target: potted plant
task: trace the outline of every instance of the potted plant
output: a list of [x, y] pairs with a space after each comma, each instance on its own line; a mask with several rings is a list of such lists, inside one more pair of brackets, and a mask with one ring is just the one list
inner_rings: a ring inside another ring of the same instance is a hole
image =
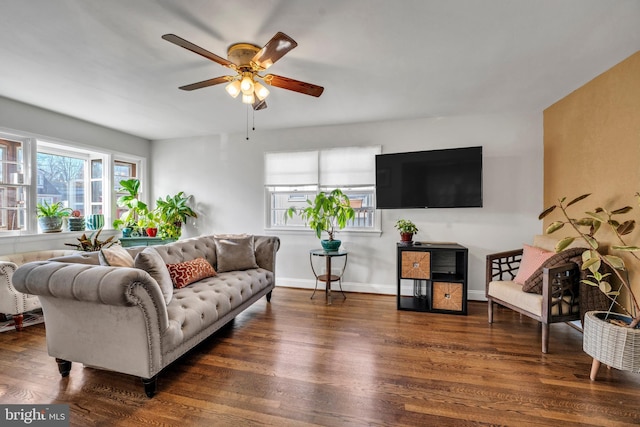
[[63, 207], [61, 202], [56, 202], [49, 205], [45, 200], [43, 203], [37, 205], [37, 217], [41, 228], [44, 233], [59, 232], [62, 230], [63, 218], [69, 216], [73, 210]]
[[348, 221], [355, 217], [355, 211], [350, 205], [349, 199], [340, 189], [336, 189], [328, 193], [322, 192], [318, 193], [313, 201], [307, 200], [308, 206], [303, 208], [290, 207], [287, 211], [288, 218], [292, 218], [296, 214], [302, 217], [306, 221], [308, 226], [315, 232], [317, 237], [320, 239], [324, 230], [328, 235], [329, 239], [321, 240], [322, 247], [327, 251], [335, 251], [340, 247], [341, 241], [334, 238], [335, 232], [345, 227]]
[[128, 210], [122, 213], [121, 217], [113, 221], [113, 227], [122, 229], [123, 237], [130, 237], [136, 226], [140, 214], [147, 211], [147, 205], [139, 199], [140, 183], [138, 179], [121, 180], [120, 182], [121, 190], [127, 193], [119, 197], [116, 202], [119, 207], [126, 207]]
[[70, 246], [74, 248], [79, 251], [88, 252], [97, 251], [103, 248], [107, 248], [111, 246], [117, 242], [113, 242], [114, 236], [109, 237], [103, 241], [99, 240], [99, 236], [102, 230], [102, 228], [92, 233], [87, 237], [84, 232], [81, 237], [77, 238], [79, 243], [65, 243], [66, 246]]
[[182, 191], [173, 196], [167, 195], [165, 199], [159, 198], [156, 202], [156, 209], [157, 221], [159, 222], [158, 235], [164, 239], [179, 239], [181, 235], [182, 224], [190, 217], [197, 218], [197, 214], [187, 205], [192, 196], [185, 196]]
[[[581, 238], [589, 245], [582, 255], [582, 269], [589, 271], [588, 278], [581, 282], [598, 288], [610, 301], [609, 311], [590, 311], [586, 313], [584, 321], [584, 337], [583, 348], [586, 353], [593, 357], [593, 362], [590, 377], [594, 381], [601, 363], [617, 369], [640, 372], [640, 353], [634, 346], [634, 342], [640, 342], [640, 306], [632, 288], [625, 260], [619, 256], [599, 251], [601, 245], [595, 236], [603, 224], [610, 229], [617, 243], [611, 246], [612, 251], [630, 254], [629, 261], [640, 261], [639, 253], [640, 247], [627, 244], [626, 238], [635, 228], [635, 220], [631, 219], [621, 220], [617, 219], [622, 215], [628, 214], [633, 208], [629, 205], [612, 211], [599, 207], [593, 210], [585, 212], [585, 217], [577, 219], [569, 215], [567, 208], [587, 198], [591, 194], [585, 194], [567, 202], [565, 197], [556, 204], [544, 210], [538, 218], [543, 219], [557, 208], [562, 212], [563, 219], [551, 223], [545, 231], [550, 234], [561, 229], [566, 225], [570, 226], [578, 237], [564, 237], [556, 245], [556, 252], [564, 250], [577, 238]], [[621, 289], [626, 293], [627, 303], [621, 302]]]
[[401, 240], [404, 244], [411, 244], [414, 233], [415, 235], [419, 231], [416, 225], [412, 221], [403, 219], [398, 219], [394, 227], [400, 232]]
[[148, 237], [156, 237], [158, 232], [158, 216], [155, 210], [147, 212], [141, 216], [139, 223], [140, 227], [144, 229]]

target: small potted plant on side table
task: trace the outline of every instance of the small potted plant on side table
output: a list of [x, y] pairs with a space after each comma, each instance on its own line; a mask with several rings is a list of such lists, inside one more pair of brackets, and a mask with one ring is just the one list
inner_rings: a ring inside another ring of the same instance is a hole
[[314, 201], [307, 200], [308, 206], [303, 208], [290, 207], [287, 211], [288, 218], [292, 218], [294, 214], [301, 216], [307, 223], [307, 224], [315, 233], [320, 240], [323, 230], [328, 234], [329, 239], [320, 241], [324, 251], [334, 251], [338, 250], [341, 244], [340, 240], [334, 239], [334, 233], [347, 225], [347, 222], [355, 217], [355, 211], [350, 205], [349, 199], [340, 189], [336, 189], [328, 193], [321, 192], [317, 194]]
[[400, 233], [401, 238], [401, 242], [406, 245], [411, 245], [413, 236], [415, 234], [419, 231], [416, 225], [412, 221], [403, 219], [400, 219], [396, 222], [395, 227]]

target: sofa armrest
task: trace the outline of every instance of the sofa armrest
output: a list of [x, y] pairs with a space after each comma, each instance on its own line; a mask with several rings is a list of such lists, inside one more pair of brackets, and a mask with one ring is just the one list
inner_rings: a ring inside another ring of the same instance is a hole
[[280, 239], [276, 236], [254, 236], [254, 242], [256, 262], [258, 266], [274, 273], [275, 275], [276, 259], [276, 254], [280, 246]]
[[486, 289], [488, 289], [488, 284], [492, 281], [514, 280], [522, 259], [523, 249], [516, 249], [514, 250], [506, 251], [487, 255], [486, 260]]
[[28, 263], [18, 268], [13, 276], [13, 282], [16, 289], [21, 292], [47, 297], [65, 299], [116, 306], [141, 306], [147, 311], [156, 312], [161, 330], [165, 330], [168, 326], [168, 318], [165, 301], [158, 283], [145, 271], [133, 268], [100, 266], [47, 261], [41, 261]]

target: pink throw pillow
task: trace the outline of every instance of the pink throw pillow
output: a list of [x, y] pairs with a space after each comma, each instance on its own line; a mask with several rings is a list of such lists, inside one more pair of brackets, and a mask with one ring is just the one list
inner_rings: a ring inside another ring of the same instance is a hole
[[554, 255], [556, 253], [540, 248], [524, 244], [523, 247], [523, 254], [518, 271], [514, 280], [517, 283], [524, 285], [525, 281], [539, 269], [545, 261]]

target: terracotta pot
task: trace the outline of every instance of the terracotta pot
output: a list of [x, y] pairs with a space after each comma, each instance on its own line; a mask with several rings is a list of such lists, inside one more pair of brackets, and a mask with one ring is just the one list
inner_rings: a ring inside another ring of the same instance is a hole
[[414, 233], [400, 233], [401, 238], [401, 242], [405, 243], [412, 242], [413, 234]]
[[156, 237], [158, 229], [155, 227], [150, 227], [146, 229], [147, 236], [150, 237]]

